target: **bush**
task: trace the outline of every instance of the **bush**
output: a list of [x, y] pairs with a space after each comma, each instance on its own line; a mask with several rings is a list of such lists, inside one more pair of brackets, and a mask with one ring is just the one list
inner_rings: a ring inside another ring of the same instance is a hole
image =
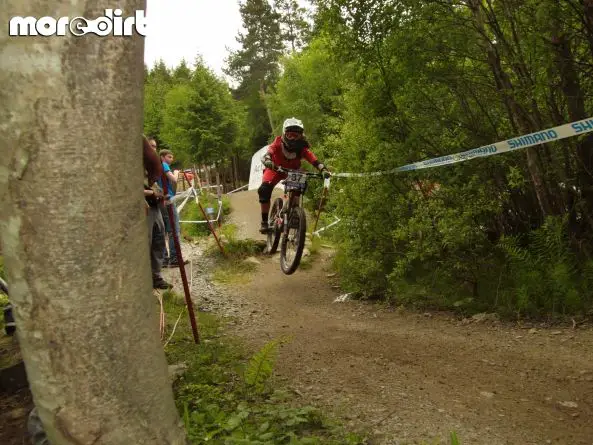
[[[203, 223], [181, 223], [181, 233], [183, 237], [190, 240], [207, 236], [211, 233], [207, 223]], [[183, 208], [180, 216], [180, 220], [193, 221], [205, 221], [204, 215], [195, 201], [195, 199], [190, 199]], [[199, 194], [199, 201], [206, 213], [207, 208], [212, 208], [214, 212], [214, 217], [218, 214], [219, 208], [217, 197], [208, 193]], [[229, 198], [226, 196], [222, 196], [222, 203], [221, 222], [224, 222], [225, 218], [231, 211]], [[215, 229], [218, 229], [218, 223], [214, 222], [212, 224]]]
[[508, 260], [507, 272], [503, 290], [501, 303], [518, 314], [534, 314], [551, 313], [572, 314], [586, 311], [593, 303], [593, 260], [581, 262], [571, 249], [567, 234], [567, 218], [549, 217], [543, 226], [524, 236], [504, 237], [498, 245]]

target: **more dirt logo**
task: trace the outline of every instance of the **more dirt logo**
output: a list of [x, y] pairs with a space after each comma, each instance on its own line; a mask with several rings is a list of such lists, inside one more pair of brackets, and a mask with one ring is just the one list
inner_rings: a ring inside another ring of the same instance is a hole
[[67, 31], [76, 36], [81, 36], [91, 33], [101, 37], [112, 35], [115, 36], [134, 36], [134, 30], [142, 36], [146, 36], [146, 30], [147, 24], [144, 10], [136, 10], [134, 16], [123, 18], [121, 9], [105, 9], [104, 16], [93, 19], [87, 19], [83, 17], [62, 17], [58, 19], [51, 17], [45, 17], [37, 18], [29, 16], [25, 17], [17, 16], [10, 19], [9, 26], [9, 35], [14, 37], [19, 36], [65, 36]]

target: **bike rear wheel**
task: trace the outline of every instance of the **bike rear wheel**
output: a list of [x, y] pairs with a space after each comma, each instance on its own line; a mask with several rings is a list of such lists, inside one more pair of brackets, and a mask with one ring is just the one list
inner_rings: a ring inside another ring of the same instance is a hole
[[277, 198], [274, 202], [269, 212], [268, 223], [269, 230], [267, 236], [267, 253], [271, 255], [275, 253], [277, 250], [281, 234], [282, 228], [280, 212], [283, 206], [283, 202], [281, 198]]
[[284, 273], [288, 275], [294, 273], [299, 266], [303, 251], [306, 237], [306, 218], [304, 210], [300, 207], [296, 207], [292, 209], [287, 221], [288, 226], [283, 234], [281, 243], [280, 262], [281, 268]]

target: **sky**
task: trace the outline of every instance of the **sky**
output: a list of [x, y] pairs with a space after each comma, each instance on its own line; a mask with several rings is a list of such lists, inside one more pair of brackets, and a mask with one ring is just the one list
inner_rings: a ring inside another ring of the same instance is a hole
[[191, 67], [198, 52], [203, 58], [205, 63], [219, 76], [224, 76], [222, 70], [224, 60], [229, 54], [225, 47], [229, 47], [235, 50], [240, 47], [235, 38], [242, 27], [242, 23], [237, 0], [147, 0], [146, 14], [147, 22], [147, 34], [145, 40], [145, 50], [144, 59], [146, 64], [150, 67], [161, 58], [168, 67], [177, 66], [184, 57]]

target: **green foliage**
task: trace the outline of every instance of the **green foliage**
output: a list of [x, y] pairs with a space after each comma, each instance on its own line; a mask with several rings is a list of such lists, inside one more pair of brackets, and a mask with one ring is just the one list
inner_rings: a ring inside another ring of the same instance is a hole
[[300, 7], [297, 0], [274, 0], [275, 9], [280, 13], [279, 19], [281, 31], [281, 37], [290, 51], [296, 51], [302, 49], [310, 34], [310, 25], [306, 19], [307, 12], [306, 8]]
[[[282, 121], [288, 117], [297, 116], [304, 122], [306, 135], [311, 144], [315, 147], [339, 128], [335, 117], [341, 106], [342, 80], [340, 69], [332, 58], [328, 41], [324, 39], [316, 39], [304, 52], [282, 59], [283, 74], [276, 86], [276, 93], [269, 99], [276, 125], [275, 129], [278, 134], [281, 130]], [[322, 146], [320, 153], [324, 154]]]
[[236, 259], [243, 259], [250, 256], [258, 255], [262, 254], [265, 246], [263, 242], [258, 241], [251, 239], [246, 239], [240, 240], [234, 239], [230, 239], [228, 243], [225, 244], [225, 251], [231, 258]]
[[16, 342], [14, 337], [9, 336], [5, 335], [4, 330], [3, 322], [0, 322], [0, 370], [6, 369], [18, 364], [23, 361], [23, 359], [20, 348], [18, 342]]
[[206, 67], [199, 55], [195, 61], [195, 68], [190, 68], [184, 60], [170, 71], [161, 61], [150, 70], [145, 80], [144, 130], [146, 134], [156, 136], [161, 146], [171, 149], [180, 163], [187, 166], [194, 163], [223, 166], [228, 166], [233, 157], [246, 158], [251, 151], [244, 148], [247, 135], [245, 124], [246, 115], [242, 105], [233, 99], [228, 84], [216, 77], [214, 73]]
[[275, 363], [277, 359], [279, 345], [281, 344], [281, 340], [273, 340], [264, 345], [259, 351], [252, 356], [244, 372], [244, 380], [247, 388], [261, 394], [265, 389], [265, 385], [272, 376]]
[[239, 261], [227, 261], [219, 263], [213, 273], [212, 280], [217, 283], [224, 284], [235, 284], [246, 283], [249, 279], [250, 274], [257, 269], [257, 265], [251, 262]]
[[[314, 0], [314, 23], [309, 32], [304, 12], [291, 0], [243, 0], [240, 6], [245, 31], [237, 36], [242, 48], [228, 56], [227, 72], [239, 84], [231, 95], [226, 85], [210, 73], [198, 57], [193, 71], [183, 64], [171, 71], [160, 62], [147, 74], [145, 125], [163, 134], [184, 160], [223, 164], [239, 156], [246, 158], [268, 141], [287, 116], [302, 118], [314, 152], [334, 171], [368, 172], [386, 170], [419, 160], [450, 154], [590, 116], [593, 105], [593, 83], [585, 68], [590, 65], [593, 36], [582, 11], [552, 0], [517, 2], [469, 2], [463, 3], [405, 0]], [[339, 247], [335, 262], [344, 288], [364, 298], [378, 298], [416, 305], [444, 307], [462, 311], [499, 310], [511, 314], [581, 313], [591, 306], [593, 238], [593, 162], [587, 154], [593, 150], [592, 138], [572, 138], [538, 147], [447, 166], [380, 177], [334, 178], [322, 222], [328, 224], [337, 215], [343, 221], [325, 234]], [[310, 211], [320, 198], [321, 184], [312, 180], [306, 197]], [[247, 246], [230, 242], [231, 257], [239, 255]], [[548, 217], [565, 221], [560, 229]], [[227, 263], [241, 271], [246, 265]], [[295, 51], [284, 52], [283, 43]]]
[[[266, 346], [248, 361], [242, 347], [231, 338], [222, 336], [220, 320], [206, 313], [199, 313], [201, 343], [198, 347], [193, 342], [188, 323], [180, 323], [165, 352], [169, 363], [187, 363], [188, 369], [174, 384], [176, 403], [191, 443], [199, 444], [207, 442], [218, 445], [239, 444], [298, 444], [354, 445], [365, 443], [361, 437], [344, 431], [340, 425], [327, 419], [316, 409], [309, 406], [301, 406], [282, 388], [269, 386], [269, 391], [245, 391], [255, 386], [246, 386], [243, 369], [263, 369], [262, 362], [272, 366], [269, 353], [265, 353], [261, 360], [255, 359], [271, 346]], [[166, 312], [177, 314], [183, 307], [183, 303], [166, 299]], [[254, 382], [264, 383], [263, 372], [254, 372]], [[167, 328], [171, 328], [175, 320], [170, 319]]]
[[507, 237], [502, 239], [499, 245], [506, 255], [509, 261], [507, 274], [502, 295], [505, 304], [519, 313], [533, 314], [542, 311], [549, 313], [574, 313], [586, 309], [593, 301], [593, 292], [590, 287], [590, 275], [591, 261], [580, 266], [576, 257], [569, 247], [567, 236], [567, 219], [549, 217], [542, 227], [529, 233], [527, 237]]
[[188, 162], [197, 161], [190, 157], [188, 148], [192, 146], [191, 130], [194, 125], [191, 116], [188, 112], [189, 108], [196, 99], [194, 90], [187, 84], [179, 84], [171, 87], [169, 91], [166, 93], [162, 111], [162, 126], [159, 135], [178, 160], [183, 164], [188, 165]]
[[[204, 221], [204, 223], [181, 223], [181, 232], [184, 238], [191, 240], [191, 239], [205, 237], [211, 234], [210, 230], [202, 212], [194, 199], [190, 199], [183, 208], [180, 217], [181, 220], [192, 221]], [[218, 214], [219, 206], [217, 197], [207, 192], [204, 192], [199, 194], [199, 202], [206, 213], [207, 208], [212, 208], [214, 212], [214, 217]], [[222, 209], [221, 216], [222, 222], [224, 225], [225, 218], [230, 212], [230, 202], [228, 196], [222, 196]], [[218, 223], [211, 223], [216, 230], [218, 230]]]
[[248, 140], [253, 152], [267, 143], [273, 126], [269, 117], [266, 96], [273, 88], [279, 74], [278, 60], [281, 55], [283, 48], [279, 22], [280, 16], [272, 7], [267, 0], [245, 0], [239, 4], [243, 26], [245, 33], [239, 32], [237, 40], [242, 46], [236, 51], [232, 51], [226, 60], [227, 67], [223, 70], [239, 84], [234, 93], [235, 97], [241, 100], [248, 110], [245, 122], [248, 133]]
[[163, 122], [163, 111], [165, 104], [165, 96], [171, 85], [171, 75], [168, 69], [162, 60], [159, 60], [148, 73], [145, 79], [144, 98], [144, 131], [147, 136], [157, 136], [160, 134]]
[[309, 252], [310, 250], [311, 255], [317, 255], [319, 252], [322, 246], [322, 241], [320, 237], [316, 236], [312, 236], [310, 239], [310, 244], [308, 244]]
[[461, 443], [458, 438], [457, 434], [454, 431], [450, 433], [450, 435], [451, 445], [461, 445]]
[[[583, 14], [559, 2], [472, 2], [455, 6], [448, 2], [369, 0], [314, 0], [316, 11], [313, 37], [303, 51], [282, 58], [283, 73], [270, 100], [276, 126], [285, 115], [297, 115], [303, 119], [315, 152], [335, 171], [369, 172], [389, 169], [416, 161], [458, 152], [589, 116], [593, 84], [582, 68], [591, 54], [591, 31], [583, 25]], [[525, 150], [443, 167], [374, 178], [333, 179], [326, 222], [338, 215], [343, 221], [328, 233], [340, 248], [335, 260], [343, 288], [365, 298], [379, 298], [422, 306], [428, 305], [464, 311], [499, 310], [514, 314], [583, 313], [593, 303], [589, 291], [593, 225], [593, 178], [585, 172], [593, 167], [575, 146], [591, 151], [591, 142], [573, 140], [550, 144], [530, 152], [528, 161]], [[556, 214], [569, 222], [560, 234], [545, 218]], [[312, 186], [310, 197], [319, 198], [320, 187]], [[510, 253], [518, 255], [507, 265]], [[513, 252], [511, 239], [516, 240], [517, 248]]]
[[[213, 274], [213, 280], [219, 283], [227, 284], [236, 283], [245, 283], [248, 279], [250, 274], [257, 269], [257, 257], [262, 256], [265, 247], [265, 243], [251, 239], [237, 239], [236, 234], [237, 228], [232, 224], [224, 224], [220, 230], [221, 240], [225, 252], [224, 256], [216, 243], [211, 243], [207, 253], [216, 260], [216, 267]], [[248, 260], [249, 257], [254, 257], [256, 261], [251, 258]]]

